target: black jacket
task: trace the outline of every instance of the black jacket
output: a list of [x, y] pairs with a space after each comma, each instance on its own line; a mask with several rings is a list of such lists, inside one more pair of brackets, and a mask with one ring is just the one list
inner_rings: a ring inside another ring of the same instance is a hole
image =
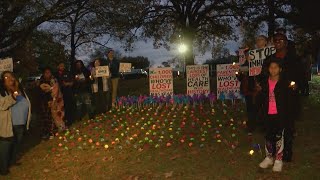
[[[288, 81], [292, 81], [299, 82], [302, 77], [300, 72], [301, 72], [299, 65], [299, 60], [295, 53], [290, 53], [289, 50], [287, 54], [284, 58], [280, 59], [278, 57], [280, 63], [282, 67], [282, 75], [281, 73], [282, 78]], [[257, 78], [259, 82], [265, 81], [268, 77], [269, 71], [268, 73], [268, 69], [271, 59], [275, 58], [275, 54], [273, 54], [265, 59], [265, 60], [262, 67], [262, 71], [260, 75]]]
[[111, 78], [116, 78], [120, 77], [119, 69], [120, 67], [120, 63], [115, 57], [111, 62], [108, 58], [106, 64], [107, 65], [108, 65], [110, 70]]
[[[280, 123], [280, 125], [284, 128], [288, 128], [291, 124], [291, 120], [288, 116], [289, 114], [288, 107], [288, 92], [293, 90], [289, 88], [289, 84], [288, 80], [280, 79], [277, 83], [275, 87], [274, 92], [277, 108], [278, 115]], [[267, 119], [269, 107], [269, 87], [268, 78], [267, 78], [261, 81], [261, 85], [262, 89], [260, 92], [259, 101], [261, 103], [263, 114], [265, 118], [263, 119]]]

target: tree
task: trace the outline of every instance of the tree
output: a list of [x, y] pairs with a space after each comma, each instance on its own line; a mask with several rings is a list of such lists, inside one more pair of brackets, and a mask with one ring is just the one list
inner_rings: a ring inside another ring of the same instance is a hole
[[140, 56], [134, 57], [130, 57], [130, 56], [128, 57], [124, 57], [119, 61], [122, 62], [127, 63], [131, 63], [133, 68], [138, 69], [144, 69], [149, 68], [150, 64], [150, 62], [148, 58], [146, 57]]
[[245, 31], [252, 34], [252, 30], [253, 32], [256, 30], [260, 27], [263, 27], [263, 23], [266, 23], [267, 25], [268, 32], [268, 36], [273, 36], [274, 33], [276, 28], [279, 24], [279, 20], [284, 19], [288, 19], [292, 17], [292, 13], [293, 1], [291, 0], [254, 0], [252, 1], [247, 1], [243, 5], [243, 10], [245, 10], [245, 16], [243, 16], [242, 20], [243, 24], [241, 25], [248, 27], [244, 27]]
[[30, 34], [24, 42], [22, 46], [19, 46], [12, 51], [11, 55], [15, 61], [14, 66], [14, 70], [16, 74], [20, 77], [25, 77], [31, 75], [39, 74], [42, 69], [46, 67], [50, 67], [54, 71], [60, 62], [67, 62], [68, 55], [66, 53], [63, 45], [55, 41], [53, 37], [50, 33], [35, 30], [32, 34]]
[[1, 0], [0, 5], [0, 57], [8, 56], [13, 49], [22, 44], [33, 31], [37, 27], [44, 22], [53, 19], [62, 19], [74, 12], [70, 8], [75, 2], [79, 2], [84, 0], [54, 0], [50, 1], [44, 0]]
[[130, 19], [132, 11], [126, 11], [124, 15], [121, 11], [121, 9], [124, 5], [129, 6], [128, 2], [124, 1], [111, 0], [107, 1], [101, 0], [85, 0], [78, 3], [71, 7], [73, 9], [74, 13], [65, 18], [66, 19], [52, 21], [50, 28], [54, 34], [58, 35], [59, 39], [67, 44], [67, 48], [70, 49], [70, 63], [74, 62], [76, 58], [77, 50], [82, 46], [97, 46], [99, 47], [108, 48], [107, 45], [110, 39], [114, 38], [119, 39], [124, 39], [125, 34], [129, 34], [132, 27]]
[[195, 44], [202, 49], [210, 44], [213, 38], [218, 37], [224, 39], [230, 38], [233, 33], [232, 28], [234, 17], [242, 11], [236, 7], [240, 5], [240, 1], [229, 0], [225, 1], [217, 0], [148, 0], [144, 1], [140, 1], [145, 3], [145, 7], [142, 13], [140, 24], [143, 31], [142, 35], [145, 37], [150, 37], [154, 38], [154, 47], [164, 46], [169, 48], [168, 43], [174, 43], [179, 44], [181, 42], [187, 45], [188, 49], [185, 55], [187, 65], [194, 64], [194, 57], [193, 52]]

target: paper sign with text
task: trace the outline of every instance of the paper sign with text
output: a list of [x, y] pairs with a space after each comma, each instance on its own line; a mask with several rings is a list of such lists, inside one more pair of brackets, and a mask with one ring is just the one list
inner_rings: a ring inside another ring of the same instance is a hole
[[12, 73], [13, 69], [13, 62], [12, 58], [7, 58], [5, 59], [0, 59], [0, 74], [1, 76], [2, 72], [7, 71], [11, 71]]
[[276, 51], [274, 47], [272, 46], [266, 48], [251, 50], [249, 52], [249, 76], [255, 76], [260, 74], [261, 72], [263, 63], [266, 58], [271, 55], [275, 53]]
[[234, 64], [236, 65], [230, 64], [218, 64], [217, 67], [217, 98], [221, 100], [230, 99], [241, 99], [242, 97], [240, 93], [240, 83], [237, 78], [236, 76], [236, 72], [238, 72], [240, 67], [239, 64]]
[[132, 64], [130, 63], [120, 63], [119, 73], [120, 72], [131, 72]]
[[149, 71], [149, 81], [150, 95], [153, 96], [164, 96], [173, 95], [173, 77], [172, 68], [150, 68]]
[[95, 74], [96, 72], [95, 76], [98, 77], [108, 77], [110, 76], [109, 67], [110, 66], [99, 66], [95, 68]]
[[187, 94], [193, 96], [191, 95], [198, 94], [198, 95], [203, 94], [208, 95], [210, 92], [210, 86], [209, 69], [209, 65], [192, 65], [186, 67], [187, 79]]

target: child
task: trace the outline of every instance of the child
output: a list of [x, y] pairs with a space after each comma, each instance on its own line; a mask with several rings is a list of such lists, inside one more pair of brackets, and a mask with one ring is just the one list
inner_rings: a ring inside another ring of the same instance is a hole
[[[284, 140], [284, 132], [289, 123], [287, 117], [288, 113], [287, 108], [288, 107], [287, 102], [288, 92], [294, 88], [293, 81], [291, 84], [284, 79], [281, 78], [281, 74], [282, 68], [279, 59], [274, 58], [269, 62], [268, 69], [269, 75], [267, 79], [261, 83], [260, 91], [263, 105], [263, 109], [266, 119], [265, 125], [266, 127], [266, 134], [265, 138], [266, 142], [265, 146], [266, 154], [266, 158], [258, 165], [264, 169], [274, 164], [273, 169], [274, 172], [281, 172], [283, 164], [282, 160], [283, 156]], [[273, 149], [275, 149], [275, 157], [273, 157]]]

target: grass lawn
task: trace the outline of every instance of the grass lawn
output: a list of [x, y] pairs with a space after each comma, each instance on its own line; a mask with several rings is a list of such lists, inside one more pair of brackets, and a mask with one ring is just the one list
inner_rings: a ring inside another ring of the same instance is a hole
[[[11, 175], [2, 179], [167, 179], [299, 179], [320, 179], [320, 145], [318, 140], [320, 136], [320, 78], [316, 77], [312, 83], [312, 96], [303, 98], [303, 111], [302, 116], [296, 124], [298, 135], [294, 142], [294, 155], [293, 162], [285, 165], [282, 173], [273, 173], [271, 169], [265, 170], [258, 169], [258, 164], [264, 157], [259, 148], [259, 144], [263, 148], [263, 133], [258, 131], [254, 134], [253, 139], [248, 139], [242, 122], [246, 120], [243, 104], [239, 102], [234, 107], [230, 104], [223, 106], [219, 102], [213, 107], [204, 104], [203, 108], [173, 109], [164, 107], [157, 111], [152, 106], [144, 109], [121, 109], [99, 116], [92, 120], [86, 120], [76, 123], [66, 134], [58, 134], [54, 140], [40, 141], [37, 127], [39, 122], [35, 119], [33, 123], [34, 128], [28, 133], [25, 148], [25, 152], [21, 160], [21, 166], [11, 168]], [[120, 96], [131, 95], [148, 94], [148, 81], [145, 79], [120, 81]], [[182, 93], [186, 92], [185, 81], [176, 79], [174, 83], [176, 93]], [[254, 151], [253, 155], [248, 154], [250, 150]], [[215, 80], [211, 84], [214, 89]]]

